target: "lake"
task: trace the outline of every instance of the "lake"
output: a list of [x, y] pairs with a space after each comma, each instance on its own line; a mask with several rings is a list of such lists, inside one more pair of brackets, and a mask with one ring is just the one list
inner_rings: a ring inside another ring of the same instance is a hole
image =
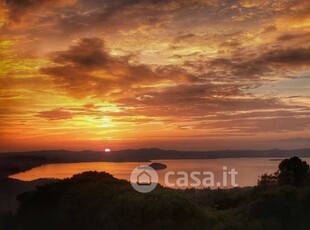
[[[227, 167], [227, 172], [232, 169], [234, 169], [239, 173], [236, 177], [236, 183], [241, 187], [256, 185], [260, 175], [266, 173], [270, 174], [275, 172], [280, 161], [281, 160], [270, 160], [270, 158], [227, 158], [225, 159], [210, 159], [178, 160], [157, 160], [152, 162], [158, 162], [167, 165], [166, 169], [157, 171], [160, 184], [164, 186], [183, 189], [193, 187], [189, 184], [180, 186], [174, 185], [167, 186], [165, 182], [165, 177], [166, 173], [172, 171], [176, 175], [171, 174], [169, 181], [174, 182], [181, 177], [177, 172], [183, 172], [179, 174], [185, 175], [195, 171], [202, 174], [198, 178], [203, 179], [204, 177], [203, 172], [212, 172], [214, 175], [214, 182], [223, 182], [223, 167]], [[85, 163], [72, 163], [50, 164], [34, 168], [28, 171], [12, 175], [9, 177], [25, 181], [29, 181], [41, 178], [56, 178], [60, 179], [67, 178], [79, 173], [86, 171], [104, 171], [110, 173], [115, 177], [121, 179], [129, 180], [132, 170], [139, 165], [149, 165], [151, 162], [144, 163], [130, 162], [89, 162]], [[211, 188], [222, 187], [232, 187], [228, 180], [227, 186], [223, 186], [223, 183], [210, 186]], [[303, 158], [309, 163], [310, 163], [310, 158]], [[205, 187], [201, 184], [200, 186], [194, 186], [197, 188]]]

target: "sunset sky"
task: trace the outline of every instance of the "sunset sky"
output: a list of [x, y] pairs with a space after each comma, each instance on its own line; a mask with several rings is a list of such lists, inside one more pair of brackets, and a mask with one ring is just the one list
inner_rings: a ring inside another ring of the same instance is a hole
[[195, 150], [238, 149], [303, 148], [310, 147], [310, 0], [65, 0], [0, 0], [0, 148], [0, 152], [47, 149], [93, 150], [158, 147], [166, 149]]

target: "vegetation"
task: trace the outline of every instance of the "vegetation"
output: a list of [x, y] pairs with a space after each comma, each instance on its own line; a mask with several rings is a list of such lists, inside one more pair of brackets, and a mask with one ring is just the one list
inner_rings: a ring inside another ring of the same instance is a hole
[[302, 186], [308, 183], [309, 183], [309, 179], [310, 175], [309, 166], [306, 161], [302, 161], [300, 158], [296, 157], [291, 157], [293, 158], [282, 160], [278, 167], [278, 171], [271, 175], [265, 174], [262, 175], [261, 178], [258, 183], [260, 185], [283, 185]]
[[310, 229], [309, 215], [310, 211], [310, 187], [307, 182], [309, 175], [309, 166], [295, 157], [280, 163], [278, 173], [272, 175], [272, 183], [268, 180], [261, 179], [259, 186], [251, 188], [237, 188], [226, 190], [212, 190], [208, 189], [200, 190], [191, 189], [187, 190], [174, 190], [159, 186], [149, 194], [141, 194], [132, 189], [129, 182], [116, 179], [107, 173], [87, 172], [73, 176], [72, 178], [63, 180], [40, 187], [35, 191], [25, 193], [19, 196], [20, 206], [18, 212], [14, 215], [7, 215], [2, 218], [1, 228], [7, 230], [54, 230], [71, 229], [80, 230], [89, 229], [93, 230], [142, 229], [225, 229], [234, 230], [251, 229], [255, 230], [276, 229]]
[[130, 183], [113, 178], [110, 174], [94, 172], [86, 172], [74, 176], [73, 178], [50, 184], [39, 188], [34, 192], [25, 193], [17, 198], [21, 203], [19, 211], [11, 220], [6, 222], [6, 229], [30, 229], [34, 230], [51, 229], [131, 229], [190, 229], [193, 225], [199, 230], [208, 224], [204, 210], [193, 202], [188, 195], [180, 191], [176, 191], [159, 187], [154, 191], [148, 194], [141, 194], [132, 189]]

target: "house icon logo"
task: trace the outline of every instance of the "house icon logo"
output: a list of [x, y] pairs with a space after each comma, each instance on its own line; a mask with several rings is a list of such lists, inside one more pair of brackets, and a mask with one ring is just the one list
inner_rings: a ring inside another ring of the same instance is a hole
[[151, 185], [152, 181], [150, 180], [152, 179], [150, 174], [146, 171], [144, 171], [140, 173], [137, 178], [137, 184], [140, 185]]
[[130, 181], [133, 188], [137, 191], [143, 193], [147, 193], [153, 190], [157, 186], [158, 180], [158, 176], [156, 171], [151, 167], [146, 165], [142, 165], [135, 168], [132, 172], [130, 177]]

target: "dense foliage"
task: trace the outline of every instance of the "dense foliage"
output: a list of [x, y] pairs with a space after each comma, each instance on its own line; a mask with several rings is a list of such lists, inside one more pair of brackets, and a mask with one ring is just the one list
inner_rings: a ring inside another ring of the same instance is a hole
[[83, 229], [90, 229], [92, 230], [101, 229], [190, 229], [192, 225], [199, 229], [209, 224], [204, 209], [195, 204], [189, 196], [180, 191], [174, 191], [170, 189], [159, 188], [148, 194], [141, 194], [133, 190], [129, 182], [116, 179], [107, 173], [89, 172], [85, 172], [68, 179], [41, 187], [37, 191], [24, 194], [18, 197], [21, 203], [20, 209], [16, 216], [13, 217], [11, 222], [7, 221], [6, 229], [29, 229], [33, 230], [54, 229], [72, 229], [76, 230]]
[[309, 166], [306, 161], [302, 161], [300, 158], [296, 157], [291, 157], [293, 158], [282, 160], [278, 167], [278, 171], [271, 175], [265, 174], [262, 175], [261, 178], [258, 183], [260, 185], [286, 185], [299, 186], [303, 186], [307, 184], [310, 184], [309, 182], [310, 175]]
[[[85, 172], [74, 177], [39, 187], [36, 191], [24, 193], [18, 197], [20, 207], [16, 215], [7, 215], [2, 218], [1, 229], [10, 230], [85, 230], [150, 229], [224, 229], [235, 230], [249, 229], [253, 230], [278, 229], [310, 229], [310, 187], [306, 183], [301, 186], [295, 186], [291, 183], [262, 184], [252, 188], [237, 188], [226, 190], [212, 190], [208, 189], [202, 190], [173, 190], [159, 186], [149, 194], [141, 194], [132, 189], [129, 182], [116, 179], [107, 173]], [[289, 169], [291, 164], [287, 164]]]

